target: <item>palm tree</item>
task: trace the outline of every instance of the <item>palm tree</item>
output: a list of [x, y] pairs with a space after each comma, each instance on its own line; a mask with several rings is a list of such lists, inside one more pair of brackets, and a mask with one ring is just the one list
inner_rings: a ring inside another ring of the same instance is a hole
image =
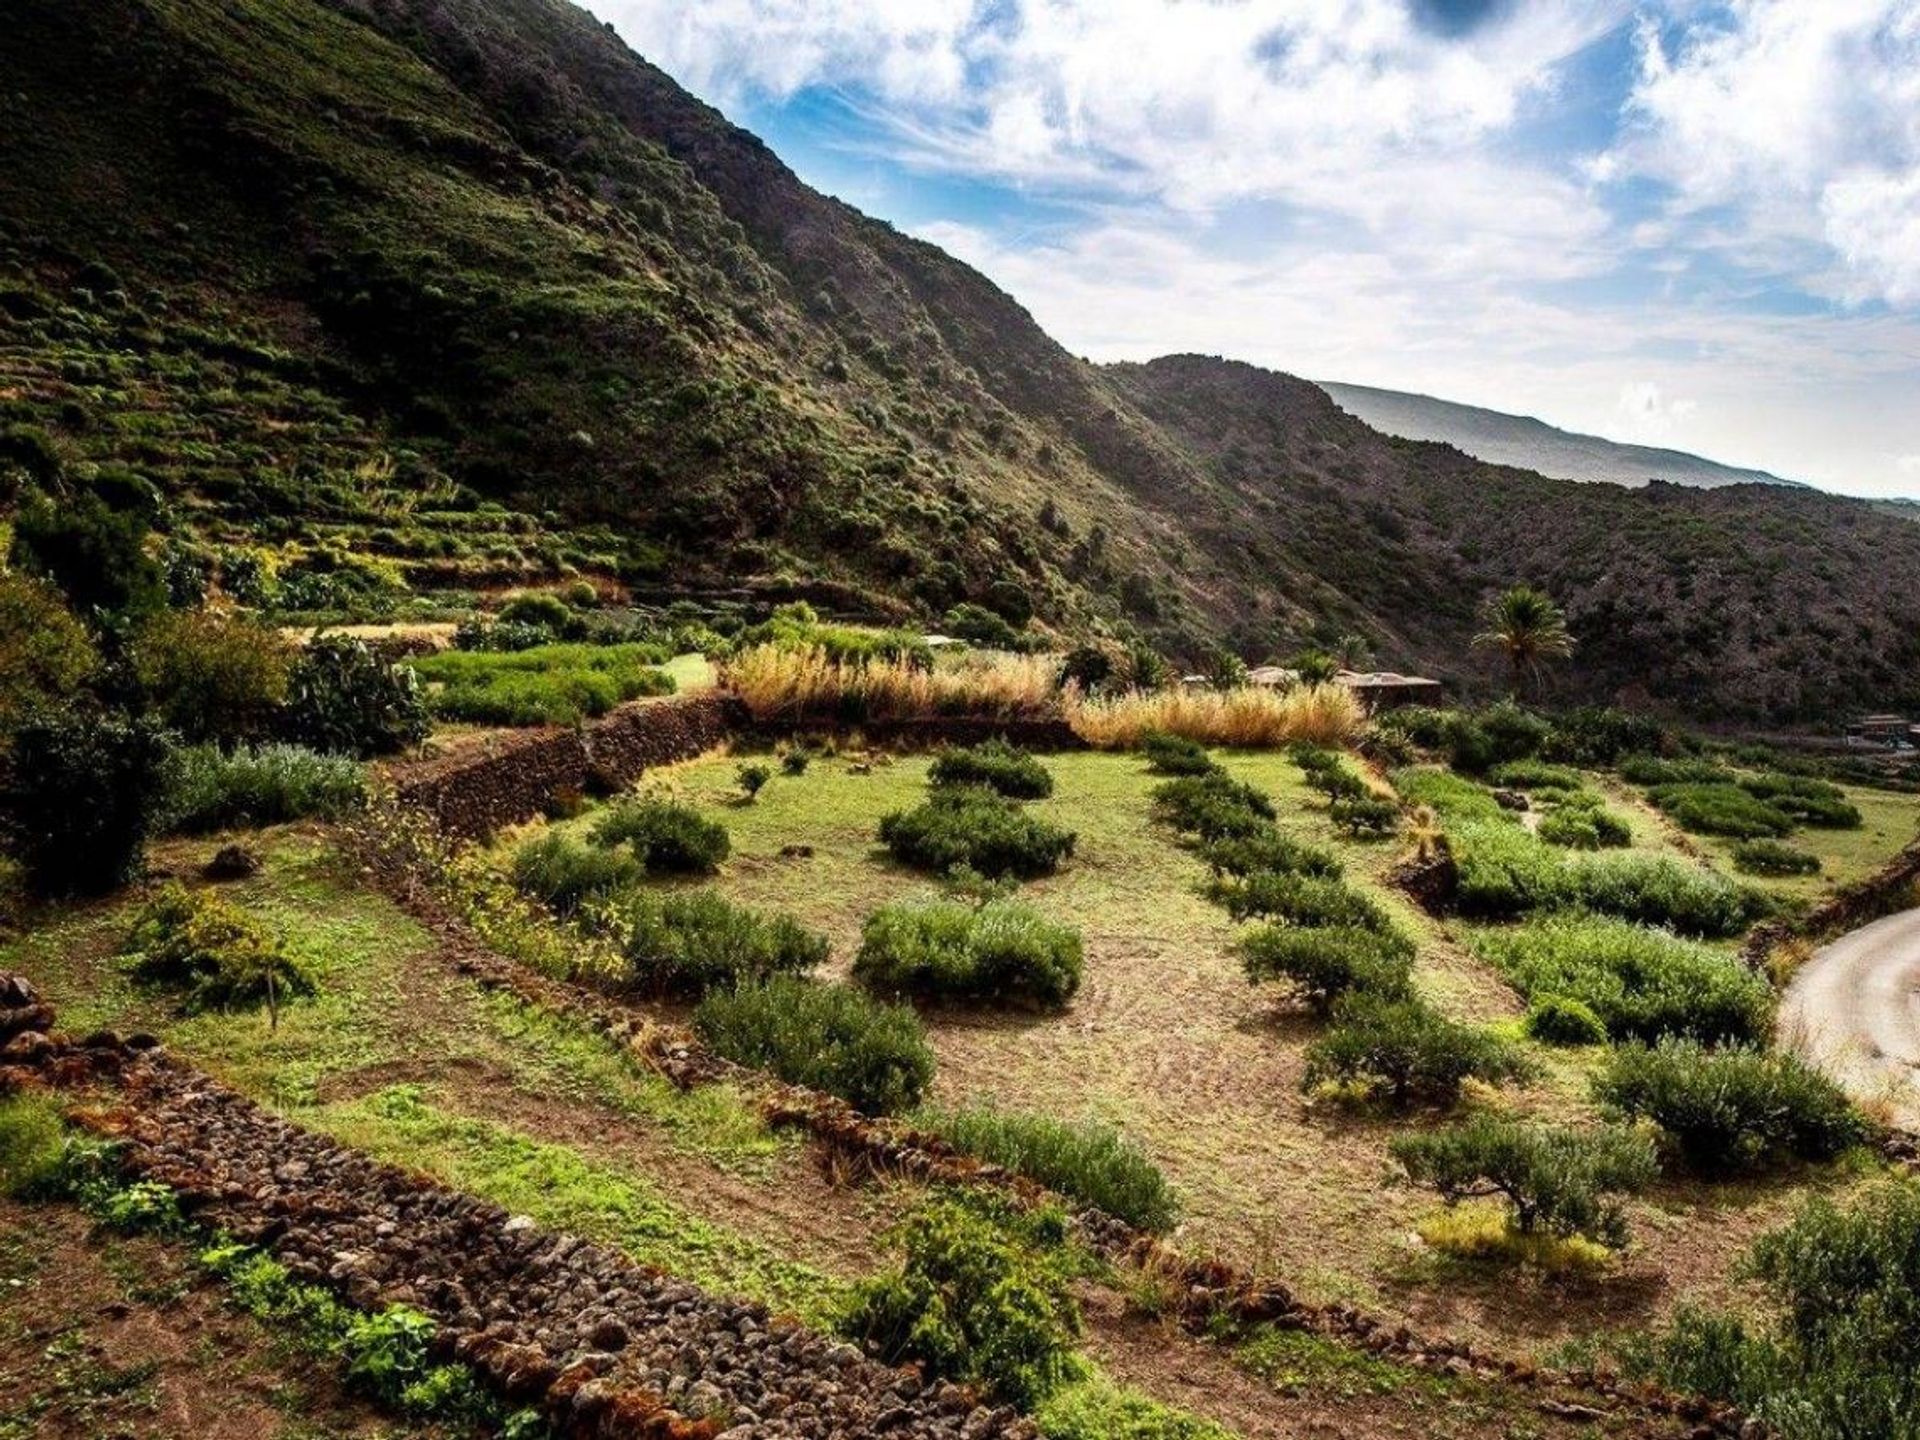
[[1512, 669], [1514, 694], [1518, 695], [1529, 678], [1537, 678], [1545, 661], [1566, 658], [1574, 651], [1574, 641], [1567, 628], [1565, 614], [1547, 593], [1522, 583], [1509, 588], [1489, 602], [1484, 630], [1472, 639], [1475, 647], [1497, 648], [1505, 653]]

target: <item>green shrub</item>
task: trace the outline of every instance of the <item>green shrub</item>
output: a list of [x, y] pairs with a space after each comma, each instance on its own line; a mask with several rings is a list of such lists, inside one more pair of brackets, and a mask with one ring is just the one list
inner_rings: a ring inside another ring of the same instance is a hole
[[805, 774], [810, 766], [812, 757], [808, 749], [794, 748], [784, 752], [781, 757], [781, 770], [789, 776], [797, 777]]
[[1284, 981], [1304, 1003], [1324, 1014], [1343, 996], [1356, 990], [1394, 1000], [1411, 998], [1414, 945], [1397, 932], [1350, 926], [1304, 928], [1292, 925], [1264, 925], [1249, 930], [1235, 942], [1250, 982]]
[[1074, 848], [1076, 835], [1026, 813], [991, 791], [975, 787], [942, 787], [926, 802], [909, 811], [890, 813], [881, 820], [878, 837], [899, 862], [940, 875], [964, 866], [988, 878], [1014, 877], [1026, 880], [1054, 872]]
[[1773, 1028], [1773, 995], [1767, 981], [1732, 957], [1668, 933], [1622, 921], [1590, 917], [1554, 917], [1529, 923], [1516, 930], [1486, 933], [1476, 940], [1476, 949], [1528, 998], [1559, 997], [1586, 1005], [1615, 1040], [1652, 1040], [1677, 1035], [1709, 1043], [1764, 1042]]
[[1224, 907], [1235, 920], [1255, 918], [1271, 919], [1297, 926], [1346, 926], [1385, 932], [1392, 929], [1391, 920], [1375, 900], [1339, 881], [1299, 874], [1258, 872], [1242, 877], [1216, 877], [1207, 884], [1207, 897]]
[[280, 728], [284, 739], [317, 751], [369, 757], [397, 752], [422, 742], [430, 728], [426, 703], [411, 667], [390, 665], [356, 638], [322, 635], [310, 640], [295, 660], [290, 673], [287, 703], [281, 713]]
[[209, 891], [191, 891], [172, 881], [143, 906], [119, 954], [137, 982], [178, 991], [189, 1011], [247, 1008], [314, 993], [313, 981], [270, 932], [242, 908]]
[[1586, 1130], [1528, 1124], [1482, 1115], [1449, 1129], [1395, 1138], [1390, 1150], [1415, 1183], [1433, 1188], [1451, 1205], [1464, 1198], [1492, 1194], [1504, 1199], [1511, 1212], [1511, 1226], [1523, 1235], [1542, 1231], [1562, 1237], [1580, 1235], [1614, 1248], [1626, 1241], [1625, 1215], [1613, 1196], [1640, 1190], [1654, 1178], [1657, 1167], [1652, 1143], [1644, 1135], [1622, 1128]]
[[578, 618], [565, 600], [550, 592], [527, 592], [512, 597], [499, 611], [499, 620], [504, 623], [542, 627], [557, 636], [565, 636], [578, 625]]
[[769, 915], [732, 904], [710, 889], [661, 893], [632, 889], [616, 892], [592, 913], [596, 923], [614, 936], [630, 966], [632, 983], [655, 994], [700, 995], [713, 989], [814, 968], [826, 960], [830, 943], [784, 914]]
[[25, 575], [0, 570], [0, 737], [8, 736], [28, 715], [70, 701], [99, 669], [101, 659], [85, 627], [71, 614], [52, 585]]
[[907, 1217], [896, 1233], [906, 1253], [901, 1271], [860, 1282], [852, 1295], [842, 1326], [889, 1365], [920, 1364], [929, 1376], [976, 1384], [994, 1397], [1028, 1409], [1083, 1372], [1072, 1350], [1080, 1319], [1069, 1291], [1067, 1273], [1051, 1248], [1042, 1249], [1013, 1228], [956, 1199], [935, 1199]]
[[65, 710], [44, 713], [24, 723], [14, 736], [7, 795], [8, 842], [31, 888], [42, 894], [98, 893], [130, 880], [139, 870], [144, 842], [160, 818], [165, 799], [167, 744], [164, 731], [149, 718]]
[[1486, 736], [1494, 764], [1523, 760], [1537, 755], [1549, 740], [1552, 728], [1547, 720], [1512, 701], [1495, 702], [1476, 713], [1475, 721]]
[[1738, 782], [1742, 789], [1800, 823], [1815, 828], [1859, 828], [1864, 819], [1838, 786], [1817, 778], [1771, 772], [1742, 778]]
[[1155, 731], [1143, 735], [1140, 748], [1147, 759], [1149, 772], [1165, 776], [1198, 776], [1216, 772], [1219, 768], [1199, 742], [1183, 737]]
[[771, 767], [762, 762], [748, 762], [736, 767], [736, 781], [743, 793], [749, 801], [753, 800], [773, 777]]
[[311, 817], [335, 820], [357, 809], [365, 800], [366, 784], [361, 764], [349, 756], [320, 754], [302, 747], [284, 744], [265, 744], [225, 753], [210, 744], [172, 750], [167, 760], [161, 828], [178, 833], [203, 833], [242, 826], [263, 827]]
[[606, 849], [626, 845], [643, 868], [654, 874], [702, 874], [714, 872], [730, 853], [730, 838], [724, 825], [705, 817], [693, 806], [673, 800], [645, 797], [624, 799], [609, 807], [594, 823], [591, 833], [594, 843]]
[[1176, 829], [1208, 841], [1264, 832], [1277, 813], [1267, 795], [1250, 785], [1230, 779], [1223, 771], [1194, 776], [1180, 776], [1162, 782], [1154, 788], [1152, 804], [1156, 817]]
[[12, 1200], [31, 1201], [56, 1198], [63, 1192], [66, 1172], [67, 1137], [62, 1104], [55, 1096], [44, 1092], [25, 1090], [0, 1098], [0, 1194]]
[[1079, 988], [1083, 963], [1082, 944], [1078, 929], [1049, 919], [1018, 901], [994, 900], [978, 906], [944, 900], [896, 903], [882, 907], [867, 918], [852, 973], [861, 983], [887, 994], [984, 1000], [1026, 1000], [1050, 1006], [1063, 1006]]
[[1024, 644], [1021, 632], [999, 615], [978, 604], [963, 602], [949, 609], [942, 623], [947, 633], [972, 645], [1005, 650], [1017, 650]]
[[1546, 1044], [1564, 1047], [1582, 1047], [1603, 1044], [1609, 1039], [1606, 1025], [1588, 1004], [1578, 999], [1550, 994], [1533, 999], [1526, 1017], [1526, 1029], [1529, 1036]]
[[1542, 817], [1536, 833], [1541, 840], [1570, 849], [1589, 851], [1628, 847], [1632, 841], [1632, 830], [1627, 821], [1599, 804], [1571, 803], [1564, 804]]
[[1393, 776], [1395, 787], [1408, 804], [1427, 806], [1450, 822], [1479, 820], [1515, 828], [1515, 823], [1485, 786], [1450, 772], [1428, 767], [1417, 767], [1400, 770]]
[[1668, 739], [1663, 726], [1653, 718], [1609, 707], [1581, 706], [1557, 713], [1551, 720], [1552, 729], [1541, 754], [1548, 760], [1585, 767], [1614, 765], [1623, 754], [1656, 752]]
[[237, 617], [205, 612], [163, 611], [146, 622], [133, 638], [130, 656], [134, 674], [150, 708], [189, 741], [235, 742], [265, 733], [287, 697], [293, 649], [277, 631]]
[[1651, 787], [1648, 798], [1679, 825], [1691, 833], [1742, 838], [1785, 835], [1795, 826], [1793, 818], [1777, 807], [1754, 796], [1739, 785], [1728, 783], [1681, 783]]
[[1293, 839], [1269, 825], [1263, 829], [1244, 835], [1213, 841], [1202, 846], [1200, 856], [1218, 874], [1245, 876], [1262, 872], [1290, 873], [1315, 876], [1326, 879], [1338, 879], [1342, 873], [1342, 863], [1332, 852], [1321, 847]]
[[1336, 827], [1355, 837], [1383, 837], [1393, 834], [1400, 822], [1400, 808], [1394, 801], [1370, 794], [1335, 797], [1329, 808], [1329, 818]]
[[1508, 761], [1495, 767], [1487, 776], [1488, 784], [1510, 789], [1576, 791], [1583, 786], [1579, 772], [1567, 767], [1533, 759]]
[[1735, 867], [1743, 873], [1767, 876], [1793, 876], [1818, 874], [1822, 864], [1815, 855], [1777, 840], [1761, 838], [1745, 841], [1735, 846], [1732, 853]]
[[147, 542], [153, 516], [150, 503], [116, 503], [96, 493], [65, 494], [56, 500], [35, 492], [21, 505], [15, 517], [9, 560], [13, 569], [48, 580], [66, 595], [75, 613], [84, 618], [136, 617], [161, 610], [166, 603], [166, 587], [158, 560], [149, 552]]
[[715, 1052], [744, 1065], [766, 1069], [787, 1082], [826, 1091], [871, 1114], [893, 1114], [915, 1107], [934, 1077], [935, 1059], [912, 1007], [881, 1002], [852, 987], [814, 983], [791, 975], [777, 975], [762, 982], [710, 993], [695, 1010], [694, 1027]]
[[929, 783], [938, 786], [985, 786], [1011, 799], [1041, 799], [1052, 795], [1053, 776], [1037, 758], [1001, 740], [991, 740], [971, 747], [946, 749], [935, 759], [929, 771]]
[[656, 667], [671, 657], [666, 646], [650, 642], [629, 642], [600, 646], [582, 643], [538, 645], [513, 651], [444, 651], [415, 661], [420, 678], [432, 688], [431, 701], [435, 714], [449, 719], [510, 726], [571, 724], [604, 714], [618, 704], [641, 697], [671, 694], [675, 686], [670, 676]]
[[1302, 1089], [1310, 1089], [1328, 1083], [1356, 1087], [1365, 1093], [1382, 1095], [1397, 1107], [1416, 1102], [1452, 1104], [1466, 1079], [1477, 1079], [1490, 1084], [1526, 1078], [1529, 1070], [1518, 1050], [1489, 1031], [1447, 1020], [1418, 1000], [1394, 1000], [1361, 992], [1350, 993], [1335, 1004], [1332, 1027], [1308, 1047]]
[[1713, 784], [1732, 783], [1733, 773], [1716, 761], [1694, 758], [1668, 758], [1650, 754], [1628, 755], [1619, 765], [1620, 775], [1631, 783], [1647, 787], [1680, 784]]
[[1664, 1333], [1632, 1357], [1672, 1388], [1731, 1401], [1777, 1433], [1803, 1440], [1888, 1440], [1913, 1435], [1913, 1418], [1920, 1410], [1920, 1234], [1920, 1185], [1909, 1179], [1879, 1185], [1847, 1210], [1820, 1196], [1808, 1201], [1790, 1224], [1759, 1239], [1741, 1267], [1742, 1277], [1759, 1283], [1768, 1302], [1738, 1317], [1684, 1306]]
[[1630, 1046], [1616, 1050], [1608, 1070], [1594, 1082], [1596, 1095], [1611, 1110], [1629, 1118], [1646, 1117], [1661, 1127], [1687, 1163], [1705, 1170], [1754, 1169], [1786, 1157], [1826, 1160], [1867, 1139], [1868, 1127], [1836, 1085], [1792, 1054], [1743, 1048], [1709, 1050], [1694, 1041], [1674, 1039], [1652, 1047]]
[[1671, 857], [1628, 853], [1573, 856], [1560, 851], [1506, 819], [1451, 821], [1448, 831], [1457, 868], [1456, 905], [1467, 915], [1504, 918], [1536, 911], [1584, 908], [1604, 915], [1670, 927], [1684, 933], [1717, 938], [1736, 934], [1768, 910], [1765, 897], [1720, 875]]
[[931, 1131], [966, 1153], [1014, 1171], [1058, 1193], [1148, 1231], [1170, 1230], [1178, 1218], [1178, 1206], [1169, 1183], [1149, 1157], [1115, 1128], [1093, 1121], [1065, 1122], [1044, 1116], [977, 1107], [968, 1109], [927, 1111], [915, 1117], [916, 1126]]
[[639, 861], [626, 852], [581, 842], [560, 831], [548, 831], [518, 846], [512, 857], [510, 871], [515, 888], [565, 916], [574, 913], [587, 901], [606, 897], [637, 882], [644, 872]]

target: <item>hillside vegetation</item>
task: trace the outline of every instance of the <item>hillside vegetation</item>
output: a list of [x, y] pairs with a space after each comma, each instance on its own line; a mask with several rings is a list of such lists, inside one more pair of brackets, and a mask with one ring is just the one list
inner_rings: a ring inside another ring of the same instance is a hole
[[1553, 482], [1371, 431], [1306, 382], [1197, 356], [1103, 369], [1068, 355], [1008, 296], [947, 255], [808, 189], [763, 145], [690, 96], [578, 8], [540, 0], [24, 0], [0, 60], [10, 142], [0, 154], [0, 464], [15, 484], [59, 463], [126, 465], [162, 486], [176, 535], [217, 550], [266, 543], [314, 610], [392, 607], [410, 590], [486, 586], [582, 571], [666, 597], [723, 594], [745, 581], [877, 613], [938, 619], [962, 602], [1071, 633], [1141, 634], [1183, 657], [1223, 640], [1256, 661], [1349, 633], [1367, 638], [1380, 660], [1474, 682], [1464, 644], [1487, 591], [1525, 577], [1561, 596], [1582, 649], [1574, 688], [1605, 695], [1630, 685], [1692, 711], [1783, 719], [1920, 700], [1920, 530], [1868, 505], [1767, 486], [1625, 492]]

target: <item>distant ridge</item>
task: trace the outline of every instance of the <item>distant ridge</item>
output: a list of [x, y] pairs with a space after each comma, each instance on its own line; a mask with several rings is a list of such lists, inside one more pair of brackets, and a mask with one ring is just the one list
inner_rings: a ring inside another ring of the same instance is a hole
[[1372, 427], [1399, 438], [1445, 442], [1482, 461], [1528, 469], [1554, 478], [1640, 487], [1655, 479], [1704, 489], [1737, 484], [1799, 485], [1767, 472], [1728, 466], [1686, 452], [1614, 442], [1600, 437], [1565, 431], [1533, 418], [1512, 415], [1422, 395], [1334, 382], [1316, 382], [1344, 409]]

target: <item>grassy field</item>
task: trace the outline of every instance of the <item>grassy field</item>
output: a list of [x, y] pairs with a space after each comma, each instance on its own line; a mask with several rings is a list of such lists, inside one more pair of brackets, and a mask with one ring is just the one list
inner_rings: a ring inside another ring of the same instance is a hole
[[[1153, 778], [1135, 756], [1079, 753], [1047, 757], [1057, 785], [1035, 812], [1079, 834], [1073, 859], [1056, 875], [1020, 886], [1021, 897], [1085, 933], [1086, 983], [1061, 1016], [950, 1007], [924, 1011], [940, 1062], [935, 1098], [945, 1103], [990, 1102], [1065, 1118], [1088, 1116], [1114, 1123], [1142, 1144], [1171, 1176], [1184, 1202], [1183, 1242], [1276, 1270], [1317, 1298], [1349, 1298], [1393, 1310], [1429, 1327], [1468, 1328], [1528, 1350], [1598, 1324], [1638, 1324], [1681, 1299], [1721, 1293], [1731, 1260], [1753, 1235], [1779, 1221], [1811, 1189], [1847, 1188], [1856, 1177], [1839, 1171], [1750, 1186], [1664, 1185], [1633, 1207], [1637, 1243], [1616, 1280], [1573, 1296], [1557, 1291], [1517, 1300], [1509, 1278], [1441, 1261], [1412, 1237], [1433, 1199], [1398, 1184], [1385, 1147], [1404, 1125], [1301, 1096], [1302, 1052], [1317, 1026], [1251, 988], [1230, 950], [1233, 924], [1197, 891], [1205, 867], [1149, 816]], [[881, 817], [924, 796], [927, 758], [849, 752], [776, 777], [749, 803], [736, 786], [737, 756], [713, 756], [652, 777], [728, 826], [734, 853], [715, 883], [731, 899], [788, 912], [833, 940], [828, 975], [845, 974], [866, 915], [883, 903], [931, 890], [933, 882], [894, 863], [874, 839]], [[1418, 912], [1383, 879], [1402, 854], [1397, 842], [1354, 842], [1338, 836], [1295, 765], [1279, 753], [1223, 753], [1228, 770], [1273, 797], [1287, 832], [1336, 848], [1350, 874], [1420, 939], [1415, 983], [1442, 1011], [1519, 1034], [1520, 1004], [1509, 988], [1449, 930]], [[1586, 1084], [1600, 1052], [1534, 1049], [1543, 1074], [1529, 1089], [1471, 1092], [1468, 1103], [1558, 1118], [1591, 1117]], [[1707, 854], [1625, 788], [1604, 787], [1630, 821], [1638, 847], [1697, 858]], [[1891, 817], [1848, 840], [1862, 869], [1899, 845]]]

